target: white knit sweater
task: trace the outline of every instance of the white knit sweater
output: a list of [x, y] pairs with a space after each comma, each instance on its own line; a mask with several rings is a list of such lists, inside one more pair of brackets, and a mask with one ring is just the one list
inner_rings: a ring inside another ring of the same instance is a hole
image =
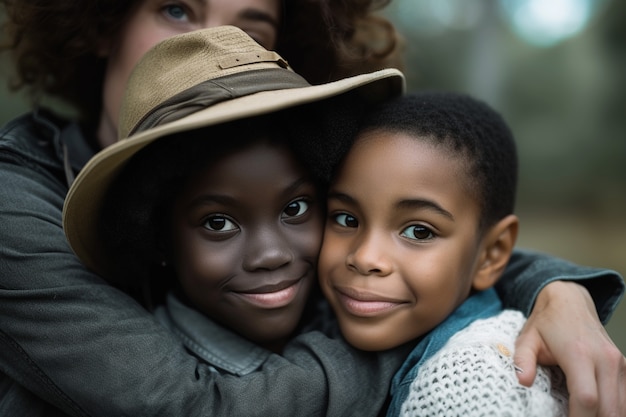
[[402, 407], [401, 416], [426, 417], [430, 416], [463, 417], [495, 416], [518, 417], [546, 417], [567, 415], [567, 394], [564, 375], [558, 367], [539, 367], [534, 384], [530, 387], [525, 387], [519, 384], [513, 364], [513, 356], [516, 338], [525, 322], [523, 315], [518, 311], [506, 310], [496, 316], [488, 319], [478, 320], [451, 338], [441, 350], [423, 364], [410, 388], [410, 392]]

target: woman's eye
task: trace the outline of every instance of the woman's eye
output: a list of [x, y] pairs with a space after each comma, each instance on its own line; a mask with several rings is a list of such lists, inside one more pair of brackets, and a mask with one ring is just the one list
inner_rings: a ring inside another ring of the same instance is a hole
[[346, 213], [339, 213], [341, 214], [336, 214], [334, 217], [335, 222], [340, 225], [344, 227], [347, 227], [354, 228], [358, 227], [358, 220], [354, 217]]
[[188, 20], [187, 12], [185, 8], [181, 5], [177, 4], [170, 4], [172, 5], [167, 5], [163, 7], [164, 12], [170, 17], [176, 20], [184, 21]]
[[210, 217], [205, 221], [203, 226], [207, 229], [211, 231], [225, 232], [229, 231], [233, 231], [238, 229], [237, 225], [225, 217], [223, 216], [216, 215]]
[[413, 225], [406, 228], [402, 231], [401, 236], [406, 237], [410, 239], [417, 240], [429, 240], [435, 237], [434, 233], [427, 227], [419, 225]]
[[283, 211], [283, 218], [292, 217], [297, 217], [302, 215], [309, 210], [309, 203], [304, 200], [297, 200], [288, 204]]

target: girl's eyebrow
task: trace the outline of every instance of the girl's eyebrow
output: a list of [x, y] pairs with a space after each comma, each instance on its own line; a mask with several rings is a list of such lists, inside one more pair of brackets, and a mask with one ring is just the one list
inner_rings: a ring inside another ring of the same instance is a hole
[[196, 197], [185, 206], [188, 208], [192, 208], [208, 204], [216, 203], [224, 205], [231, 205], [235, 203], [236, 199], [232, 197], [226, 195], [214, 194], [203, 194]]
[[[237, 204], [238, 200], [232, 196], [221, 194], [215, 194], [206, 193], [197, 196], [188, 203], [187, 208], [191, 208], [207, 204], [215, 203], [225, 205], [233, 205]], [[302, 177], [287, 186], [282, 193], [283, 195], [288, 196], [294, 193], [304, 184], [309, 184], [312, 182], [306, 177]]]
[[285, 189], [284, 194], [291, 194], [293, 193], [299, 188], [303, 185], [312, 185], [313, 183], [309, 177], [301, 177], [296, 180], [292, 183]]

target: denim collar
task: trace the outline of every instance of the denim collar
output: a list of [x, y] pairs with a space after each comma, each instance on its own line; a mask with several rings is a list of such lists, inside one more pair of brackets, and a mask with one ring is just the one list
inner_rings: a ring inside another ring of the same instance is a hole
[[155, 311], [156, 317], [169, 328], [180, 338], [187, 349], [209, 364], [223, 372], [241, 376], [248, 374], [260, 368], [269, 357], [271, 352], [257, 345], [219, 325], [200, 312], [185, 305], [174, 294], [168, 294], [166, 304]]
[[408, 395], [410, 385], [417, 375], [421, 365], [441, 349], [453, 335], [466, 327], [476, 320], [488, 318], [496, 315], [502, 311], [502, 304], [494, 288], [490, 288], [484, 291], [473, 294], [440, 324], [421, 338], [393, 378], [390, 391], [392, 399], [386, 416], [395, 416], [400, 415], [401, 407]]

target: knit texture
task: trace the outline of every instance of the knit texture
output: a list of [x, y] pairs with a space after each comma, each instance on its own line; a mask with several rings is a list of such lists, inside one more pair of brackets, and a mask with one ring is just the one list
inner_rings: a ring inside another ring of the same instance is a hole
[[525, 322], [523, 315], [519, 311], [506, 310], [496, 316], [488, 319], [478, 320], [452, 337], [441, 350], [423, 364], [411, 385], [409, 394], [402, 407], [401, 415], [420, 417], [434, 416], [459, 417], [497, 416], [516, 417], [532, 417], [567, 416], [567, 393], [564, 375], [558, 367], [539, 367], [534, 384], [530, 388], [519, 385], [513, 363], [515, 340]]

